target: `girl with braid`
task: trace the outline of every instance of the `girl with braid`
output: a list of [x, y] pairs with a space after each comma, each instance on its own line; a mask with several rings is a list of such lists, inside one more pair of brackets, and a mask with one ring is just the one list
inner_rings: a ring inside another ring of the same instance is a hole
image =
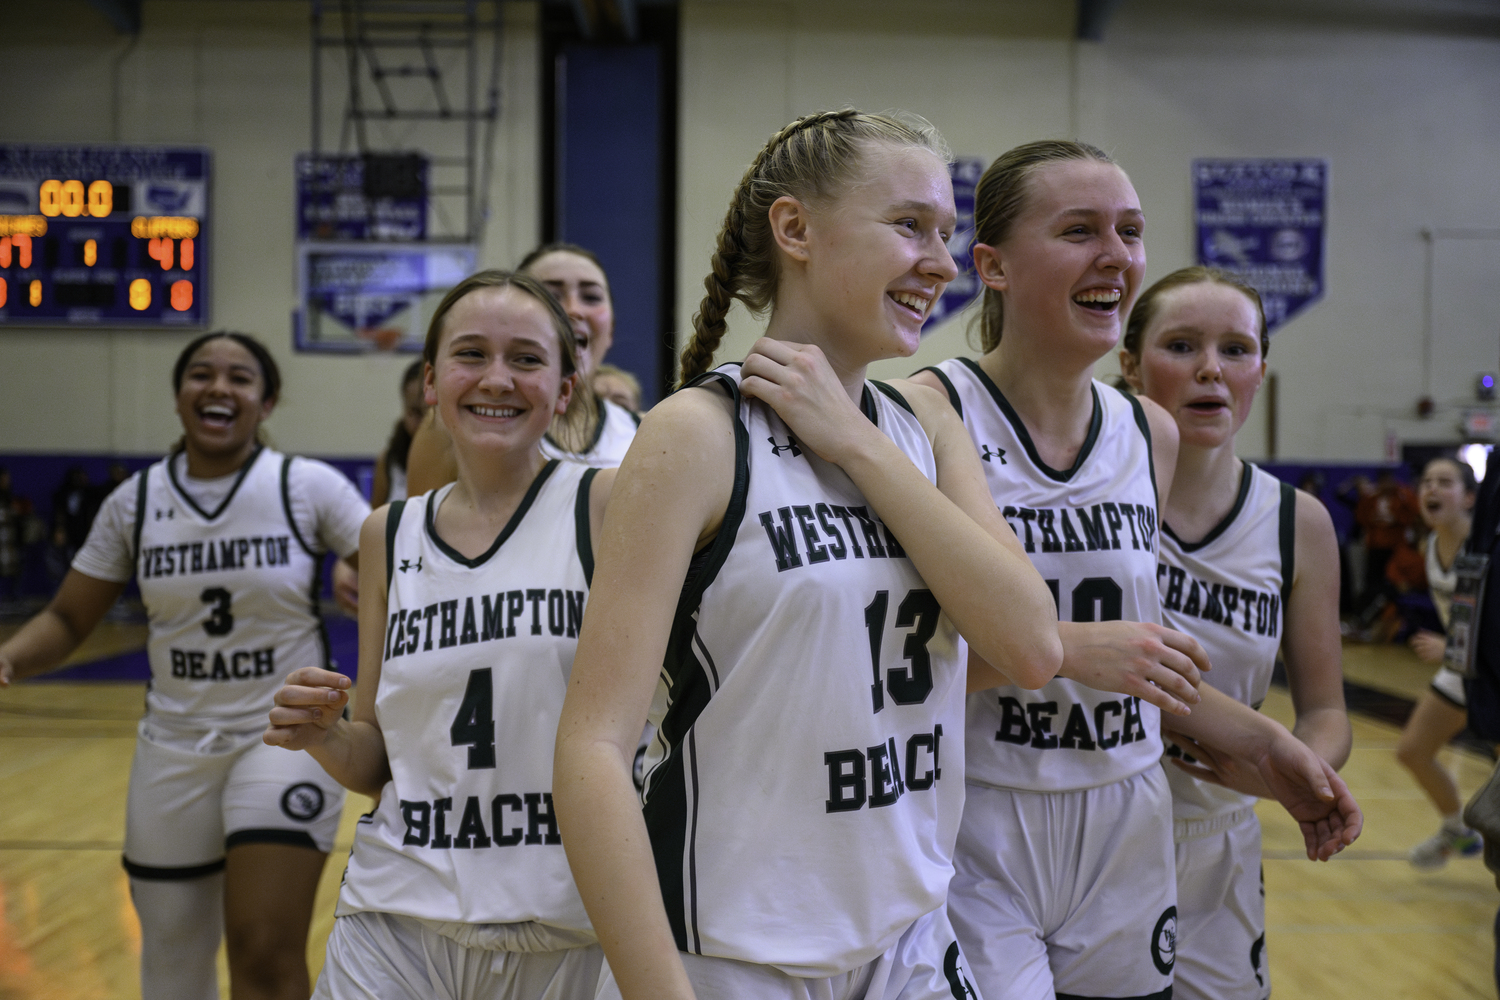
[[[963, 795], [964, 640], [1022, 685], [1038, 686], [1055, 674], [1060, 656], [1052, 598], [993, 504], [963, 425], [938, 393], [918, 385], [866, 381], [868, 363], [915, 352], [924, 318], [956, 270], [945, 245], [956, 220], [945, 147], [929, 125], [845, 110], [802, 117], [773, 136], [745, 173], [730, 202], [682, 366], [684, 388], [651, 410], [618, 474], [558, 736], [554, 780], [557, 813], [572, 871], [607, 958], [600, 997], [925, 998], [974, 996], [966, 965], [943, 908]], [[733, 299], [771, 318], [747, 359], [709, 370]], [[637, 739], [647, 715], [659, 727], [641, 800], [630, 782]]]
[[[1359, 810], [1333, 769], [1277, 723], [1207, 685], [1186, 688], [1209, 663], [1198, 641], [1161, 625], [1158, 508], [1170, 492], [1180, 440], [1174, 420], [1157, 403], [1124, 395], [1091, 378], [1095, 362], [1115, 346], [1145, 271], [1144, 216], [1128, 176], [1095, 146], [1056, 141], [1025, 144], [1000, 156], [976, 186], [975, 269], [986, 287], [981, 320], [984, 357], [948, 360], [913, 379], [943, 392], [983, 456], [988, 489], [1046, 582], [1060, 618], [1063, 663], [1057, 678], [1036, 692], [1000, 677], [968, 697], [966, 745], [968, 796], [957, 845], [949, 909], [981, 992], [989, 999], [1170, 998], [1177, 931], [1171, 792], [1160, 766], [1163, 726], [1245, 762], [1300, 821], [1309, 857], [1328, 858], [1358, 835]], [[1239, 610], [1236, 593], [1195, 598], [1215, 622]]]

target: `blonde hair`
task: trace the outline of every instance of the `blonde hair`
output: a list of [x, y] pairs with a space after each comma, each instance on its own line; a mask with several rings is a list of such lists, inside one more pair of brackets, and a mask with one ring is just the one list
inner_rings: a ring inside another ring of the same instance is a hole
[[[1113, 165], [1113, 159], [1101, 149], [1086, 143], [1064, 140], [1043, 140], [1017, 146], [998, 157], [984, 173], [975, 189], [975, 242], [997, 247], [1007, 239], [1017, 219], [1025, 210], [1027, 191], [1026, 182], [1035, 169], [1046, 163], [1071, 160], [1090, 160]], [[979, 318], [981, 350], [987, 354], [1000, 344], [1003, 326], [1003, 301], [1000, 291], [985, 287]]]
[[770, 137], [746, 171], [733, 194], [711, 258], [711, 270], [704, 280], [705, 294], [693, 319], [694, 334], [681, 355], [680, 385], [708, 370], [727, 327], [726, 316], [735, 298], [757, 315], [773, 305], [780, 270], [769, 218], [769, 207], [783, 195], [813, 203], [834, 197], [857, 172], [864, 147], [874, 141], [928, 149], [946, 162], [952, 158], [940, 135], [928, 122], [914, 116], [863, 113], [849, 108], [812, 114], [795, 120]]

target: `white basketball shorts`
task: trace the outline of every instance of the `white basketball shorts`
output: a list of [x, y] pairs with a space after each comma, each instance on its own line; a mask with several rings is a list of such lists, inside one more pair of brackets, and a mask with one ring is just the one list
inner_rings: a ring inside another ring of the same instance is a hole
[[1265, 910], [1261, 852], [1261, 829], [1253, 808], [1248, 807], [1223, 816], [1174, 824], [1178, 893], [1178, 930], [1174, 993], [1174, 1000], [1266, 1000], [1271, 991], [1265, 944]]
[[423, 922], [406, 916], [364, 911], [336, 918], [328, 941], [327, 958], [312, 997], [316, 1000], [592, 1000], [597, 989], [602, 953], [598, 945], [539, 952], [499, 951], [461, 945]]
[[[940, 908], [916, 920], [890, 949], [872, 961], [846, 973], [826, 978], [795, 977], [772, 966], [680, 953], [688, 977], [698, 1000], [937, 1000], [981, 1000], [956, 937], [944, 910]], [[621, 1000], [621, 994], [606, 961], [599, 982], [598, 1000]]]
[[1160, 767], [1153, 766], [1136, 776], [1100, 787], [1056, 793], [1004, 790], [969, 784], [955, 858], [956, 874], [949, 891], [949, 912], [981, 994], [989, 1000], [1088, 1000], [1095, 998], [1167, 998], [1172, 983], [1177, 919], [1170, 790]]
[[226, 752], [202, 753], [150, 739], [152, 728], [143, 721], [132, 764], [127, 806], [124, 866], [132, 877], [154, 879], [194, 878], [222, 870], [226, 849], [245, 843], [281, 843], [329, 852], [339, 823], [345, 792], [309, 754], [264, 745], [257, 737], [242, 740]]

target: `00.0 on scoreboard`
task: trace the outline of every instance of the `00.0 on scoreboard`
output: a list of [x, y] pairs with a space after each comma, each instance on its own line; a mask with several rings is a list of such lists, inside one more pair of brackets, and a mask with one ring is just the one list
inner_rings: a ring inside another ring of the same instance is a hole
[[0, 145], [0, 326], [57, 325], [83, 326], [200, 327], [208, 324], [207, 254], [210, 154], [202, 149], [123, 146]]

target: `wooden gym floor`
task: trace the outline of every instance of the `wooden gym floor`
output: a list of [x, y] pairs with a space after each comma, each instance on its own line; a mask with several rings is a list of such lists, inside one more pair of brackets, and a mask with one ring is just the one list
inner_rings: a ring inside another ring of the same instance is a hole
[[[0, 694], [0, 923], [0, 1000], [138, 998], [139, 933], [119, 860], [128, 769], [144, 691], [141, 684], [25, 683]], [[1458, 860], [1436, 874], [1417, 873], [1405, 861], [1405, 851], [1436, 829], [1436, 815], [1393, 756], [1398, 726], [1358, 711], [1354, 716], [1354, 751], [1343, 773], [1366, 811], [1366, 831], [1356, 844], [1329, 864], [1306, 862], [1296, 826], [1274, 804], [1260, 806], [1264, 828], [1268, 950], [1277, 1000], [1495, 998], [1491, 928], [1500, 899], [1493, 879], [1477, 859]], [[1430, 671], [1400, 647], [1347, 647], [1345, 653], [1346, 677], [1374, 692], [1374, 711], [1381, 712], [1380, 695], [1412, 699], [1424, 689]], [[369, 799], [351, 794], [319, 894], [308, 954], [314, 977], [320, 969], [338, 883], [357, 815], [369, 808]], [[1486, 780], [1491, 764], [1470, 749], [1445, 751], [1466, 796]], [[97, 634], [82, 660], [140, 646], [138, 627], [116, 625]], [[1290, 724], [1291, 705], [1283, 689], [1273, 689], [1264, 710]], [[229, 997], [221, 952], [221, 991]]]

